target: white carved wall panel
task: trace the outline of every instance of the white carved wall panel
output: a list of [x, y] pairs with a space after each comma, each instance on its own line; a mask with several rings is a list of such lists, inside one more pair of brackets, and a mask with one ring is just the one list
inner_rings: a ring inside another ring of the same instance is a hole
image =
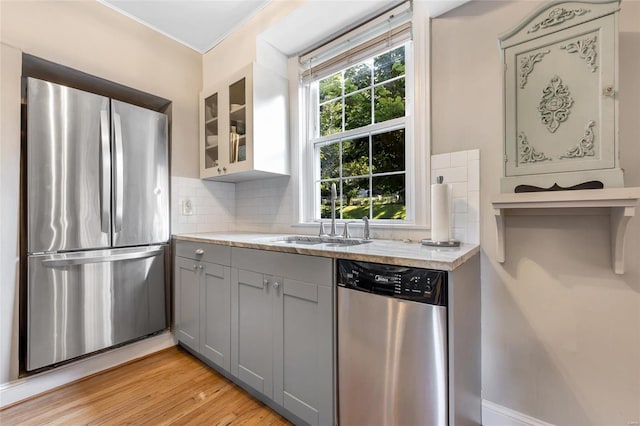
[[505, 135], [504, 146], [505, 164], [502, 192], [513, 192], [518, 185], [529, 185], [547, 188], [555, 184], [565, 187], [576, 185], [589, 181], [600, 181], [605, 186], [623, 186], [622, 172], [619, 168], [617, 137], [617, 17], [618, 3], [594, 0], [589, 2], [554, 3], [531, 16], [505, 37], [501, 38], [505, 65]]

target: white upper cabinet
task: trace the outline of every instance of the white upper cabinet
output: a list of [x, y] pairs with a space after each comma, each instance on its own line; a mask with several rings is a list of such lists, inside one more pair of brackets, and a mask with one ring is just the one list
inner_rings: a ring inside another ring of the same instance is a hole
[[623, 179], [618, 156], [617, 115], [617, 20], [618, 2], [580, 2], [554, 3], [537, 11], [501, 39], [505, 66], [505, 101], [504, 176], [502, 180], [502, 192], [520, 192], [524, 186], [533, 186], [544, 189], [557, 185], [564, 188], [595, 181], [605, 187], [623, 187]]
[[266, 68], [253, 63], [218, 83], [213, 90], [202, 93], [200, 105], [201, 138], [200, 145], [200, 178], [206, 179], [235, 182], [289, 174], [288, 113], [288, 101], [287, 80]]

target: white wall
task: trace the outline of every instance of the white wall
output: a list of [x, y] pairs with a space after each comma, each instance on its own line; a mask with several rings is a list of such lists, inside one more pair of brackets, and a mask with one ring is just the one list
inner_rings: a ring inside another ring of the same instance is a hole
[[[0, 230], [2, 235], [0, 249], [0, 386], [16, 378], [18, 373], [17, 318], [18, 258], [18, 188], [20, 155], [20, 81], [22, 52], [37, 56], [115, 82], [172, 100], [171, 140], [173, 145], [172, 156], [172, 175], [198, 177], [198, 99], [202, 78], [202, 59], [201, 55], [133, 21], [94, 1], [0, 1], [1, 92], [0, 117]], [[143, 354], [148, 348], [144, 345], [137, 345], [138, 351], [125, 351], [130, 359]], [[157, 347], [157, 343], [150, 342], [148, 346]], [[164, 345], [172, 339], [161, 339]]]
[[[618, 276], [611, 271], [608, 218], [603, 216], [509, 217], [507, 221], [507, 260], [503, 265], [495, 262], [495, 233], [490, 197], [499, 192], [502, 151], [501, 67], [497, 37], [541, 4], [537, 2], [483, 1], [470, 3], [432, 21], [432, 104], [433, 118], [432, 151], [436, 153], [475, 148], [481, 149], [482, 330], [483, 397], [491, 402], [556, 425], [627, 425], [640, 420], [640, 217], [631, 220], [626, 241], [626, 275]], [[623, 1], [620, 17], [620, 117], [621, 160], [627, 186], [640, 186], [640, 1]]]

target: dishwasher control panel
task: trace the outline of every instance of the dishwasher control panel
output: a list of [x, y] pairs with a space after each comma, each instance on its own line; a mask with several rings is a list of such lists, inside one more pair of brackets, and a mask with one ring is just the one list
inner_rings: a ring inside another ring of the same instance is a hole
[[447, 271], [442, 271], [358, 261], [354, 261], [339, 259], [337, 263], [337, 282], [339, 286], [351, 289], [392, 297], [437, 305], [446, 305]]

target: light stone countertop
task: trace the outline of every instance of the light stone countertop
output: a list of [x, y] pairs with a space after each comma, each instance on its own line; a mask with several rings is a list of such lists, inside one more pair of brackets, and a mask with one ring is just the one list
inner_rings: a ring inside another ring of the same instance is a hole
[[418, 242], [408, 242], [393, 240], [372, 240], [372, 242], [359, 245], [335, 247], [327, 244], [319, 244], [311, 245], [283, 242], [282, 239], [293, 234], [268, 234], [236, 232], [232, 233], [203, 233], [177, 234], [173, 236], [175, 240], [208, 243], [228, 246], [258, 249], [282, 252], [361, 261], [452, 271], [479, 252], [479, 244], [463, 244], [456, 248], [440, 248], [424, 246]]

